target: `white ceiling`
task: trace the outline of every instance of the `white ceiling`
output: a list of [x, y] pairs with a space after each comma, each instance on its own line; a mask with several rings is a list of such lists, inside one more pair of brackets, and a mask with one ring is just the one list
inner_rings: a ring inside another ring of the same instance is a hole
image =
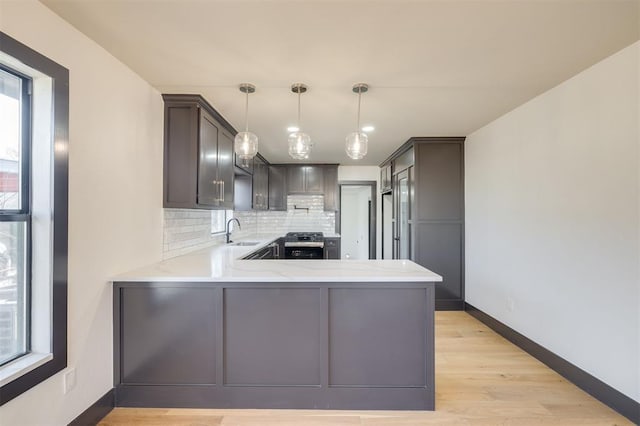
[[639, 0], [497, 0], [385, 1], [170, 0], [40, 0], [107, 50], [164, 93], [200, 93], [240, 131], [244, 125], [244, 96], [237, 88], [239, 83], [252, 82], [258, 89], [250, 98], [250, 129], [259, 136], [260, 150], [270, 162], [293, 162], [287, 155], [287, 127], [296, 123], [296, 96], [290, 90], [291, 83], [304, 82], [310, 90], [302, 96], [302, 127], [315, 144], [309, 162], [333, 162], [355, 164], [344, 152], [344, 137], [355, 128], [357, 96], [350, 91], [353, 83], [366, 82], [372, 88], [362, 99], [362, 124], [373, 124], [376, 129], [370, 135], [369, 155], [357, 164], [377, 165], [411, 136], [465, 136], [501, 115], [639, 39]]

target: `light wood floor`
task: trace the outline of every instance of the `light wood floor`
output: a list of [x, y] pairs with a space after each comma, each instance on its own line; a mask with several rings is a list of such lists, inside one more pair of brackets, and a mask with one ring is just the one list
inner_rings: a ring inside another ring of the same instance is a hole
[[394, 425], [545, 425], [632, 425], [629, 421], [579, 389], [545, 366], [464, 312], [436, 312], [436, 411], [336, 411], [314, 410], [229, 410], [207, 409], [147, 409], [115, 408], [100, 424], [104, 426], [137, 424], [142, 425], [177, 425], [308, 426], [369, 425], [373, 426]]

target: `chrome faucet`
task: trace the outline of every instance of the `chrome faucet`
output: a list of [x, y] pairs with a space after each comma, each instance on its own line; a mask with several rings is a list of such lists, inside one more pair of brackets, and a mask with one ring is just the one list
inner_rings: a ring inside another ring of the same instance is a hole
[[234, 221], [237, 223], [239, 229], [241, 229], [241, 226], [239, 220], [236, 218], [232, 218], [228, 220], [226, 226], [226, 242], [227, 244], [232, 242], [230, 239], [231, 234], [230, 229], [230, 223]]

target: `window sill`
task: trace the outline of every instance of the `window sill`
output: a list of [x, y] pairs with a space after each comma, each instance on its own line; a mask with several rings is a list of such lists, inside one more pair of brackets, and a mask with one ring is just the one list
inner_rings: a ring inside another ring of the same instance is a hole
[[53, 355], [50, 353], [30, 353], [0, 368], [0, 386], [3, 386], [12, 381], [53, 359]]

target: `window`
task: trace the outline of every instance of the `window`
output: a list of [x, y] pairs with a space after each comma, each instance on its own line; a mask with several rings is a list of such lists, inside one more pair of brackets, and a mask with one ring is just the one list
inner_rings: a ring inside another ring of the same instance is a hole
[[233, 217], [233, 210], [211, 210], [211, 233], [215, 234], [226, 233], [226, 226], [227, 220]]
[[31, 105], [29, 91], [31, 80], [0, 66], [0, 366], [27, 353], [30, 348], [28, 321], [30, 314], [29, 292], [30, 282], [30, 241], [31, 213], [29, 191], [30, 125]]
[[68, 127], [69, 71], [0, 31], [0, 406], [65, 368], [67, 364], [67, 327]]

